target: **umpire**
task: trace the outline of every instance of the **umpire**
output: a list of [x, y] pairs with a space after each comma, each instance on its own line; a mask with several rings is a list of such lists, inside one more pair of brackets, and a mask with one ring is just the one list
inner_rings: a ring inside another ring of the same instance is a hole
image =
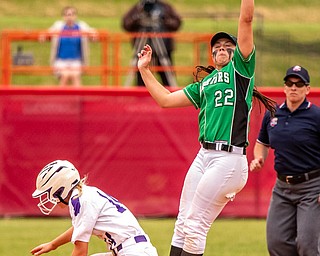
[[313, 256], [320, 255], [319, 241], [320, 225], [320, 206], [319, 202], [320, 186], [320, 109], [305, 98], [310, 93], [310, 78], [307, 70], [300, 66], [293, 66], [287, 70], [284, 80], [284, 90], [286, 97], [286, 101], [277, 107], [275, 117], [271, 117], [269, 111], [265, 114], [259, 135], [254, 148], [254, 159], [249, 166], [252, 171], [262, 168], [270, 147], [274, 150], [275, 161], [274, 166], [277, 173], [277, 179], [273, 189], [272, 195], [267, 218], [267, 240], [269, 255], [274, 256]]

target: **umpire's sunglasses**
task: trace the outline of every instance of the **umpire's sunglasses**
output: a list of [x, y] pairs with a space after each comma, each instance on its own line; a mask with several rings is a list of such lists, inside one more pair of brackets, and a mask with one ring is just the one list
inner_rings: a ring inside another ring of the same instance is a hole
[[292, 87], [295, 83], [296, 87], [301, 88], [304, 86], [306, 86], [306, 85], [303, 81], [293, 82], [289, 80], [287, 80], [286, 82], [285, 80], [285, 85], [288, 87]]

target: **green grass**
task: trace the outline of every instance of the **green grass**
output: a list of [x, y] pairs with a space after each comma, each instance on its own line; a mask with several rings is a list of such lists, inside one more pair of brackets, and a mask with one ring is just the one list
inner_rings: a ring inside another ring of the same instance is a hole
[[[212, 256], [268, 256], [265, 241], [265, 219], [218, 219], [213, 225], [208, 235], [205, 255]], [[49, 241], [70, 227], [71, 223], [70, 219], [47, 217], [49, 218], [29, 218], [7, 219], [0, 219], [0, 231], [1, 235], [0, 244], [0, 255], [5, 256], [22, 256], [29, 255], [30, 250], [34, 247], [42, 243]], [[141, 225], [150, 237], [160, 256], [168, 255], [175, 219], [146, 219], [138, 219]], [[104, 242], [95, 237], [92, 237], [89, 246], [89, 255], [95, 253], [104, 252], [106, 247]], [[47, 254], [49, 256], [53, 256], [70, 255], [73, 247], [71, 243], [63, 246]]]

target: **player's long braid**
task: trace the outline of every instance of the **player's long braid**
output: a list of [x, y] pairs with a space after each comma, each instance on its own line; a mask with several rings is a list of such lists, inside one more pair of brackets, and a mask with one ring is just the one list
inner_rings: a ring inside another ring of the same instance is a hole
[[[256, 85], [253, 90], [253, 97], [254, 97], [265, 106], [266, 109], [270, 111], [272, 117], [274, 117], [276, 109], [276, 101], [262, 94], [262, 93], [257, 90]], [[199, 82], [200, 81], [208, 74], [212, 73], [215, 69], [213, 66], [210, 65], [206, 67], [202, 66], [196, 66], [196, 72], [195, 74], [194, 72], [195, 82]], [[203, 75], [203, 73], [204, 72], [207, 74]]]

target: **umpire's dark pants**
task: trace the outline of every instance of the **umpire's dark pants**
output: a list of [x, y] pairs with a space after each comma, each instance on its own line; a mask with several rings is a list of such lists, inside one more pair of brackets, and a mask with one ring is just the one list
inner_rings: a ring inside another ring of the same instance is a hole
[[276, 183], [273, 189], [272, 197], [267, 218], [267, 241], [269, 253], [272, 256], [316, 256], [320, 255], [320, 235], [320, 205], [318, 201], [320, 190], [320, 176], [311, 180], [299, 184], [291, 185], [277, 179]]

